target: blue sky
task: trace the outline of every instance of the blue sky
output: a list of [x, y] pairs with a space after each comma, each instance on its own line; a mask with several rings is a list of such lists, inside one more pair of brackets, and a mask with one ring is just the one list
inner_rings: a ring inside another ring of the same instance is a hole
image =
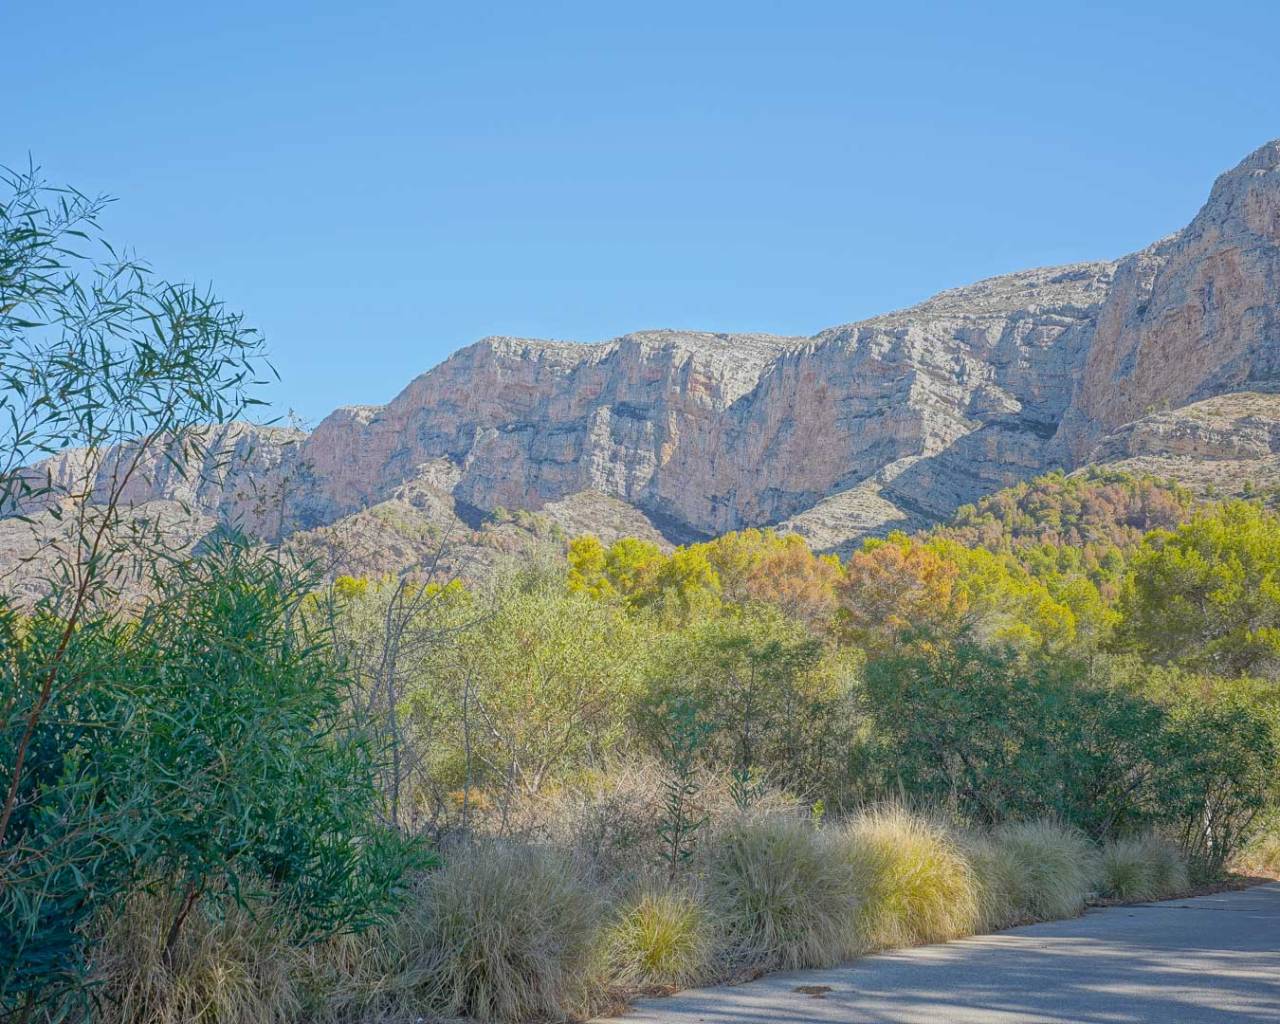
[[34, 156], [50, 179], [118, 197], [106, 227], [169, 276], [208, 282], [266, 332], [282, 379], [268, 397], [313, 422], [340, 403], [381, 402], [460, 346], [491, 333], [591, 340], [659, 326], [804, 334], [911, 303], [943, 288], [1027, 266], [1122, 255], [1182, 226], [1199, 207], [1214, 177], [1280, 131], [1280, 5], [1269, 3], [696, 3], [547, 3], [153, 2], [29, 4], [0, 0], [8, 97], [0, 161], [15, 166]]

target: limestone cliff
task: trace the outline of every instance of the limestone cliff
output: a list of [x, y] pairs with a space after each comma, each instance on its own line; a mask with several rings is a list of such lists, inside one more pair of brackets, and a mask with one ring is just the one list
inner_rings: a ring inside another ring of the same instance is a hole
[[[1152, 465], [1196, 479], [1199, 466], [1243, 445], [1255, 467], [1273, 465], [1274, 421], [1232, 402], [1178, 418], [1180, 407], [1247, 389], [1270, 408], [1269, 382], [1280, 380], [1280, 141], [1266, 144], [1217, 181], [1203, 209], [1183, 231], [1119, 261], [1019, 272], [946, 292], [910, 309], [826, 330], [810, 338], [663, 330], [639, 332], [595, 345], [487, 337], [418, 377], [386, 406], [340, 408], [307, 435], [238, 426], [211, 435], [212, 468], [196, 486], [158, 468], [131, 496], [135, 502], [180, 499], [214, 520], [235, 520], [268, 539], [327, 544], [344, 530], [360, 534], [361, 560], [392, 570], [424, 559], [425, 539], [453, 529], [474, 531], [494, 508], [538, 511], [561, 531], [645, 532], [678, 541], [752, 525], [774, 524], [808, 535], [819, 548], [843, 549], [867, 533], [923, 526], [981, 495], [1055, 466], [1073, 468], [1094, 460]], [[378, 538], [388, 521], [414, 522], [418, 543]], [[71, 453], [48, 467], [56, 475], [76, 463]]]

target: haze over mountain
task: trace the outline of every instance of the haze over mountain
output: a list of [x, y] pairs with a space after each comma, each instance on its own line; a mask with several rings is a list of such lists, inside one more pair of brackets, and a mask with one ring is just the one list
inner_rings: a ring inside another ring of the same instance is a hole
[[[235, 457], [193, 484], [161, 465], [132, 487], [129, 501], [182, 523], [194, 541], [218, 522], [235, 523], [268, 540], [326, 548], [340, 568], [392, 572], [417, 567], [450, 529], [460, 544], [501, 549], [506, 510], [524, 510], [524, 528], [648, 536], [678, 542], [754, 525], [803, 533], [819, 549], [845, 551], [862, 536], [937, 523], [961, 504], [1050, 469], [1114, 463], [1228, 493], [1280, 473], [1280, 208], [1280, 141], [1273, 140], [1217, 180], [1203, 208], [1185, 229], [1123, 259], [1018, 272], [947, 291], [917, 306], [802, 337], [650, 329], [596, 344], [495, 337], [479, 340], [418, 377], [387, 405], [338, 408], [310, 433], [240, 424], [219, 431], [210, 449]], [[0, 549], [11, 558], [34, 544], [24, 524], [0, 522]], [[56, 479], [71, 479], [78, 455], [67, 452], [44, 466]]]

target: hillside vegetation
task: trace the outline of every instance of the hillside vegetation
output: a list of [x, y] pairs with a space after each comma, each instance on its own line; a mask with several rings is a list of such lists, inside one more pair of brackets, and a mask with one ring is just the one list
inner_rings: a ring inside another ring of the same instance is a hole
[[48, 552], [40, 598], [0, 601], [0, 1014], [19, 1020], [358, 1022], [454, 1018], [509, 1022], [582, 1017], [648, 991], [798, 967], [1080, 912], [1092, 895], [1149, 899], [1222, 877], [1245, 847], [1255, 863], [1270, 857], [1280, 749], [1280, 519], [1256, 502], [1197, 503], [1151, 478], [1049, 475], [962, 510], [946, 528], [864, 542], [845, 560], [813, 553], [801, 537], [751, 529], [668, 550], [649, 539], [545, 536], [542, 552], [501, 562], [483, 584], [451, 577], [441, 556], [420, 574], [324, 577], [285, 552], [227, 531], [177, 550], [126, 501], [133, 475], [200, 465], [206, 429], [243, 413], [263, 372], [259, 337], [206, 292], [157, 280], [141, 265], [78, 254], [96, 233], [97, 202], [15, 177], [0, 223], [0, 348], [4, 357], [4, 507], [43, 508], [53, 483], [22, 468], [69, 445], [84, 450], [81, 482], [107, 480], [106, 492], [59, 483], [55, 512], [67, 538]]

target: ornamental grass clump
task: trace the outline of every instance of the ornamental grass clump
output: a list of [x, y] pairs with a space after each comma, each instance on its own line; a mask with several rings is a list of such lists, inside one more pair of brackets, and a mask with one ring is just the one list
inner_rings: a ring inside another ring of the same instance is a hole
[[418, 993], [423, 1004], [442, 1014], [498, 1022], [572, 1018], [589, 1014], [599, 1001], [604, 987], [599, 938], [607, 912], [602, 898], [585, 872], [568, 856], [550, 847], [492, 842], [459, 848], [445, 858], [443, 867], [422, 879], [413, 906], [398, 920], [394, 938], [402, 964], [400, 984]]
[[1187, 866], [1176, 847], [1154, 834], [1112, 840], [1103, 847], [1099, 861], [1100, 886], [1104, 895], [1120, 900], [1146, 900], [1166, 897], [1187, 890], [1189, 882]]
[[1007, 925], [1072, 917], [1081, 914], [1095, 881], [1097, 869], [1096, 853], [1086, 837], [1077, 830], [1048, 820], [1007, 824], [994, 830], [991, 840], [998, 848], [1009, 917]]
[[956, 840], [943, 824], [893, 805], [863, 812], [844, 828], [839, 843], [856, 879], [860, 895], [857, 923], [858, 947], [863, 950], [894, 948], [948, 940], [973, 933], [979, 922], [978, 892], [971, 868]]
[[140, 893], [130, 898], [119, 915], [114, 915], [93, 944], [99, 950], [93, 973], [102, 986], [98, 1019], [107, 1024], [186, 1024], [191, 1021], [232, 1022], [239, 1024], [271, 1024], [299, 1020], [305, 996], [299, 982], [297, 950], [287, 939], [287, 924], [268, 908], [244, 908], [232, 903], [215, 914], [210, 906], [196, 905], [175, 943], [167, 943], [173, 901]]
[[714, 916], [703, 895], [690, 887], [676, 884], [658, 884], [644, 887], [635, 895], [623, 901], [604, 941], [613, 984], [625, 990], [675, 990], [711, 978], [717, 946], [717, 931]]
[[985, 932], [994, 931], [1014, 926], [1024, 920], [1020, 894], [1027, 888], [1023, 861], [1013, 849], [984, 833], [964, 836], [963, 847], [972, 872], [977, 896], [979, 931]]
[[750, 970], [787, 969], [831, 965], [850, 953], [858, 894], [852, 871], [833, 836], [816, 828], [808, 821], [790, 815], [743, 819], [728, 826], [709, 843], [706, 867], [710, 898], [723, 928], [729, 954], [736, 968]]

